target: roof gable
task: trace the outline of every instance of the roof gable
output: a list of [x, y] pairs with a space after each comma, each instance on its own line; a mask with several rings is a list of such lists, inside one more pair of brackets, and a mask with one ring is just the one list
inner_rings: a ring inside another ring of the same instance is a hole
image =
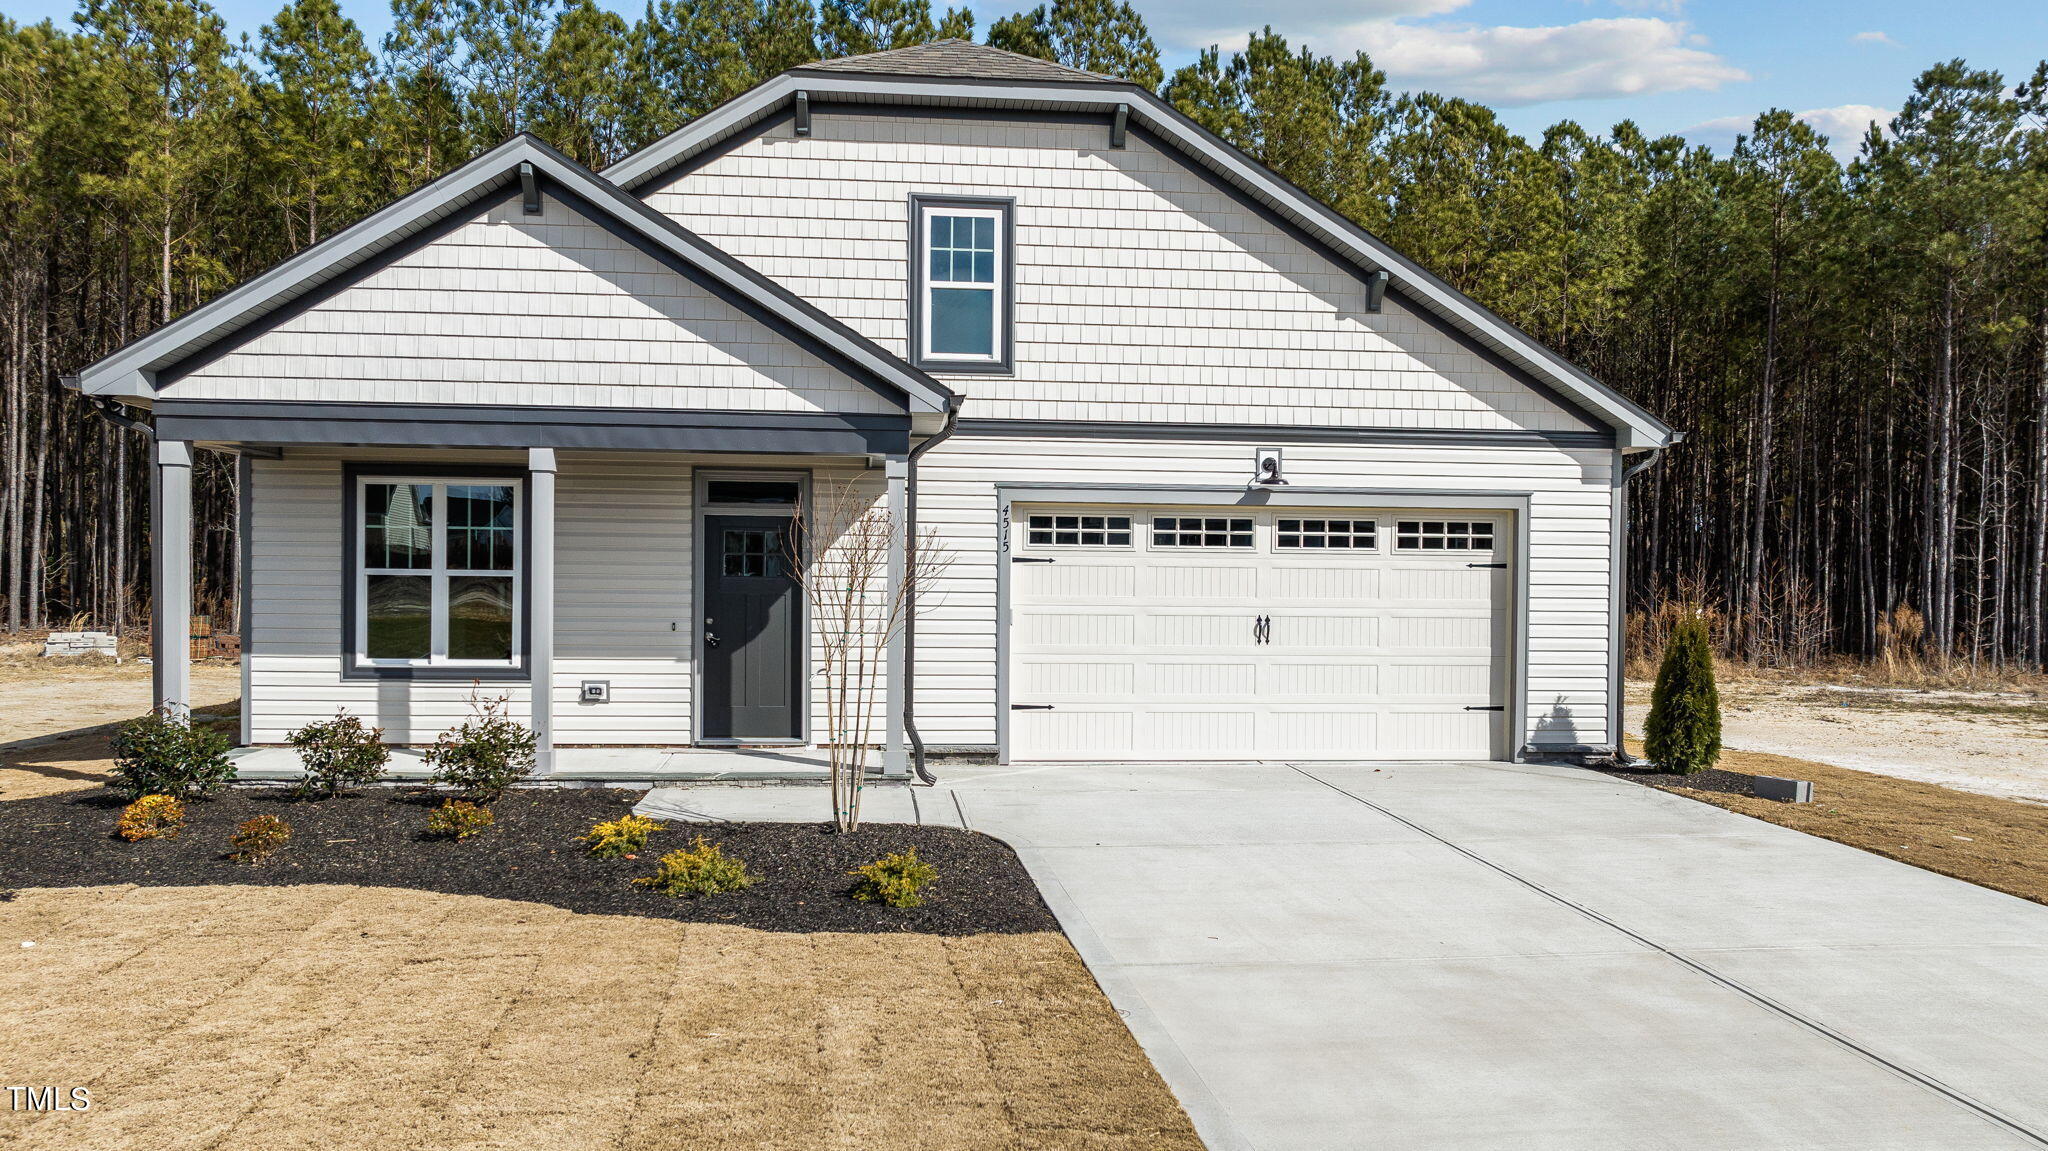
[[1683, 438], [1666, 424], [1341, 215], [1185, 117], [1154, 94], [1136, 85], [1088, 75], [1063, 80], [1007, 78], [976, 79], [907, 69], [897, 75], [813, 65], [771, 79], [606, 170], [607, 179], [641, 196], [699, 157], [710, 157], [789, 109], [799, 91], [816, 100], [1021, 110], [1034, 113], [1099, 115], [1106, 129], [1118, 117], [1184, 156], [1224, 190], [1255, 204], [1359, 269], [1387, 272], [1391, 291], [1513, 369], [1522, 372], [1616, 431], [1616, 444], [1625, 449], [1659, 447]]
[[795, 341], [864, 384], [887, 393], [912, 410], [943, 411], [956, 401], [949, 389], [532, 136], [522, 135], [82, 370], [75, 384], [84, 393], [151, 402], [160, 384], [187, 375], [257, 335], [359, 281], [393, 259], [421, 247], [475, 216], [487, 203], [530, 187], [569, 203], [579, 213], [606, 226], [749, 315], [774, 323]]
[[802, 72], [828, 72], [998, 80], [1042, 80], [1070, 83], [1123, 83], [1120, 79], [961, 39], [951, 38], [916, 46], [814, 62], [795, 70]]

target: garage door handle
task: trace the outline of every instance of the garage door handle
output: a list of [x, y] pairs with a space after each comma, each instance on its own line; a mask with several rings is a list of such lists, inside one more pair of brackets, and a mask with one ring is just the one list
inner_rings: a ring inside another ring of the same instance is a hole
[[1055, 705], [1021, 704], [1011, 704], [1010, 709], [1014, 711], [1025, 710], [1053, 710]]
[[1255, 644], [1269, 644], [1271, 637], [1271, 622], [1269, 616], [1262, 615], [1255, 617], [1254, 625], [1254, 638]]
[[1504, 711], [1504, 705], [1469, 705], [1463, 708], [1467, 711], [1490, 711], [1495, 712]]

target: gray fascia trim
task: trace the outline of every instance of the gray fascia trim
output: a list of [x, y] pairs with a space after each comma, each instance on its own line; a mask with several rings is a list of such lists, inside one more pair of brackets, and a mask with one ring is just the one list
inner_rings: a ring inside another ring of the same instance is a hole
[[1397, 445], [1472, 446], [1508, 445], [1607, 450], [1614, 448], [1614, 436], [1608, 431], [1548, 431], [1517, 429], [1426, 429], [1230, 424], [1192, 424], [1133, 421], [1072, 421], [982, 418], [964, 418], [959, 421], [959, 434], [980, 437], [1060, 438], [1237, 441], [1266, 440]]
[[907, 450], [911, 423], [907, 415], [600, 409], [361, 403], [299, 403], [278, 401], [162, 400], [156, 406], [156, 425], [166, 436], [242, 443], [689, 451], [853, 455]]
[[[530, 472], [525, 467], [498, 465], [416, 464], [399, 461], [351, 461], [343, 463], [341, 623], [340, 648], [343, 680], [387, 680], [433, 682], [529, 682], [532, 673], [527, 665], [531, 619], [531, 564], [532, 508]], [[520, 625], [512, 646], [519, 662], [517, 667], [382, 667], [357, 665], [355, 647], [357, 601], [354, 592], [358, 570], [356, 540], [358, 478], [381, 475], [404, 477], [466, 476], [515, 478], [521, 481], [522, 536], [529, 544], [519, 550]]]
[[[906, 344], [912, 364], [922, 370], [966, 374], [1011, 375], [1015, 370], [1015, 198], [912, 193], [908, 202], [907, 239], [910, 274]], [[999, 210], [1002, 219], [1003, 307], [1000, 322], [1001, 357], [993, 363], [964, 362], [922, 355], [926, 270], [919, 216], [925, 208], [949, 206]]]
[[1526, 369], [1556, 380], [1567, 393], [1582, 394], [1603, 419], [1617, 428], [1624, 448], [1670, 443], [1673, 430], [1638, 405], [1581, 370], [1330, 208], [1232, 147], [1143, 88], [1130, 84], [962, 80], [798, 70], [782, 74], [605, 170], [605, 176], [631, 191], [686, 159], [699, 147], [742, 130], [801, 86], [814, 98], [931, 99], [967, 106], [979, 104], [1037, 106], [1053, 103], [1110, 114], [1120, 102], [1130, 104], [1134, 119], [1169, 139], [1181, 151], [1198, 157], [1227, 184], [1246, 190], [1326, 233], [1326, 239], [1372, 270], [1387, 269], [1411, 286], [1427, 310], [1468, 333], [1527, 361]]
[[1110, 504], [1115, 503], [1264, 507], [1345, 507], [1506, 510], [1526, 513], [1530, 502], [1530, 493], [1499, 490], [1428, 489], [1365, 487], [1323, 487], [1247, 488], [1239, 486], [1060, 483], [1056, 482], [1000, 482], [995, 485], [1000, 503]]

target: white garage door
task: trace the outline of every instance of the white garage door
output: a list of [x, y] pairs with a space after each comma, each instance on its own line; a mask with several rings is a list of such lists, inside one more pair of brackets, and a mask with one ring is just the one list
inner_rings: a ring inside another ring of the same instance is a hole
[[1011, 746], [1014, 759], [1484, 759], [1504, 756], [1510, 525], [1498, 512], [1017, 506], [1011, 534]]

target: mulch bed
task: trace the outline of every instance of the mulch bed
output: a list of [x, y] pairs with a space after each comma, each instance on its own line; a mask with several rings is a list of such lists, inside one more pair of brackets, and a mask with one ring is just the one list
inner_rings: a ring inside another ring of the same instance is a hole
[[1711, 769], [1689, 775], [1681, 775], [1639, 768], [1595, 767], [1596, 771], [1614, 778], [1627, 780], [1647, 786], [1718, 792], [1747, 796], [1754, 796], [1753, 775], [1717, 769]]
[[[593, 788], [512, 791], [493, 804], [495, 826], [463, 842], [434, 839], [424, 834], [427, 817], [447, 796], [421, 790], [376, 789], [332, 799], [293, 801], [284, 789], [233, 789], [187, 804], [187, 824], [178, 838], [126, 843], [112, 834], [124, 800], [103, 789], [0, 803], [0, 888], [134, 884], [147, 886], [344, 884], [393, 887], [537, 902], [582, 913], [636, 915], [795, 932], [911, 932], [947, 935], [1057, 931], [1057, 925], [1012, 849], [987, 835], [946, 828], [871, 823], [849, 837], [836, 834], [829, 823], [669, 823], [635, 859], [594, 859], [577, 840], [592, 824], [625, 814], [644, 792]], [[653, 871], [657, 857], [701, 834], [743, 862], [760, 882], [739, 892], [692, 898], [665, 897], [630, 881]], [[911, 846], [939, 872], [921, 907], [898, 909], [855, 902], [849, 895], [851, 868]], [[260, 813], [281, 816], [292, 828], [289, 844], [263, 864], [244, 864], [226, 858], [228, 838], [237, 824]]]

